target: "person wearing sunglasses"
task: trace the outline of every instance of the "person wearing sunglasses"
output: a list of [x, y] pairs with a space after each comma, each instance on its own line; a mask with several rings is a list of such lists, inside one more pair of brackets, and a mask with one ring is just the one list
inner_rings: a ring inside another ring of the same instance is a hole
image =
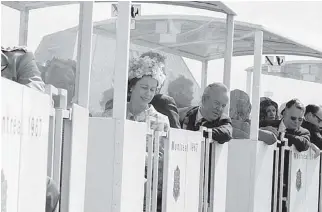
[[306, 129], [301, 126], [304, 119], [305, 108], [303, 104], [297, 99], [293, 99], [287, 102], [285, 108], [283, 112], [283, 118], [280, 120], [265, 120], [260, 122], [260, 129], [267, 130], [273, 132], [277, 137], [277, 138], [281, 140], [281, 135], [285, 134], [285, 138], [287, 138], [289, 145], [294, 145], [296, 149], [300, 152], [308, 150], [310, 143], [310, 132]]
[[317, 105], [311, 104], [307, 106], [306, 107], [305, 116], [304, 114], [305, 119], [302, 124], [302, 127], [310, 131], [310, 135], [311, 135], [310, 139], [312, 143], [314, 143], [321, 151], [322, 147], [322, 136], [320, 132], [320, 128], [322, 127], [322, 108]]

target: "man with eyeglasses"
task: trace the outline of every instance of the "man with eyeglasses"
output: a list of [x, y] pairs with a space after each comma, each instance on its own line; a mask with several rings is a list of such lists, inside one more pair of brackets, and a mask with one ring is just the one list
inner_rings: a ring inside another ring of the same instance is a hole
[[304, 114], [305, 119], [302, 124], [302, 127], [310, 131], [310, 135], [311, 135], [310, 139], [312, 143], [316, 145], [321, 151], [322, 147], [322, 136], [320, 132], [320, 128], [322, 127], [322, 108], [317, 105], [311, 104], [309, 105], [306, 106], [305, 116]]
[[306, 151], [309, 147], [311, 145], [310, 140], [310, 132], [302, 127], [301, 126], [304, 119], [305, 108], [303, 104], [297, 99], [293, 99], [286, 103], [285, 109], [283, 111], [283, 120], [267, 120], [260, 122], [260, 128], [266, 130], [273, 132], [277, 137], [278, 139], [282, 140], [281, 136], [285, 135], [284, 137], [288, 139], [289, 145], [294, 145], [299, 152]]
[[[294, 145], [296, 149], [300, 152], [308, 150], [310, 146], [315, 153], [316, 158], [319, 154], [319, 150], [314, 144], [310, 142], [310, 132], [306, 129], [301, 126], [304, 120], [305, 108], [303, 104], [297, 99], [292, 99], [286, 103], [285, 108], [281, 112], [283, 116], [282, 120], [269, 120], [260, 122], [261, 129], [267, 130], [273, 132], [277, 137], [281, 141], [287, 138], [289, 146]], [[287, 197], [288, 186], [288, 178], [289, 156], [289, 151], [285, 152], [284, 168], [284, 172], [283, 197]], [[282, 209], [278, 208], [278, 211], [285, 212], [287, 211], [287, 205], [285, 201], [283, 201]], [[274, 168], [277, 164], [274, 158]], [[279, 168], [281, 160], [279, 161], [278, 166]], [[272, 194], [274, 191], [272, 187]], [[273, 175], [273, 181], [275, 178]], [[281, 158], [281, 151], [280, 156]]]

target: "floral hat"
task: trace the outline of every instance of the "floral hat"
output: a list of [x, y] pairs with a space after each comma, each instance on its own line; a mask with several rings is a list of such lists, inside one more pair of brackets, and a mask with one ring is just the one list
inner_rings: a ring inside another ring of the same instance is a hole
[[165, 71], [164, 72], [165, 67], [164, 63], [159, 61], [157, 58], [150, 58], [149, 56], [145, 56], [145, 57], [134, 58], [130, 60], [129, 65], [129, 70], [128, 79], [130, 80], [136, 78], [141, 78], [144, 76], [150, 76], [158, 81], [158, 87], [162, 86], [166, 78]]

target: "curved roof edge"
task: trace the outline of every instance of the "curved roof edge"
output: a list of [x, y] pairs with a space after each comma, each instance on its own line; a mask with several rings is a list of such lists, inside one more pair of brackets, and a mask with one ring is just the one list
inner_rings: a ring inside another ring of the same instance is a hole
[[[172, 5], [189, 7], [201, 9], [223, 13], [229, 15], [236, 15], [236, 13], [226, 5], [223, 3], [219, 1], [133, 1], [133, 3], [151, 3]], [[29, 10], [38, 9], [55, 6], [60, 6], [74, 4], [78, 4], [82, 1], [2, 1], [1, 3], [4, 5], [17, 10], [22, 11]], [[117, 1], [93, 1], [96, 3], [117, 3]]]
[[132, 2], [143, 3], [150, 3], [165, 4], [178, 6], [182, 6], [195, 8], [208, 10], [211, 11], [223, 13], [229, 15], [233, 15], [233, 16], [237, 15], [235, 12], [226, 5], [223, 3], [219, 1], [134, 1]]

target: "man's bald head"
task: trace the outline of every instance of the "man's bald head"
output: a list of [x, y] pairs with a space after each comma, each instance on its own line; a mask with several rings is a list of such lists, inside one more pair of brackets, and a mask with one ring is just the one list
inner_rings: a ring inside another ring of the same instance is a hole
[[227, 104], [229, 100], [228, 95], [228, 88], [222, 83], [212, 83], [207, 86], [204, 91], [202, 98], [202, 105], [201, 110], [203, 117], [210, 121], [216, 120], [216, 119], [220, 118], [223, 112], [223, 111]]

